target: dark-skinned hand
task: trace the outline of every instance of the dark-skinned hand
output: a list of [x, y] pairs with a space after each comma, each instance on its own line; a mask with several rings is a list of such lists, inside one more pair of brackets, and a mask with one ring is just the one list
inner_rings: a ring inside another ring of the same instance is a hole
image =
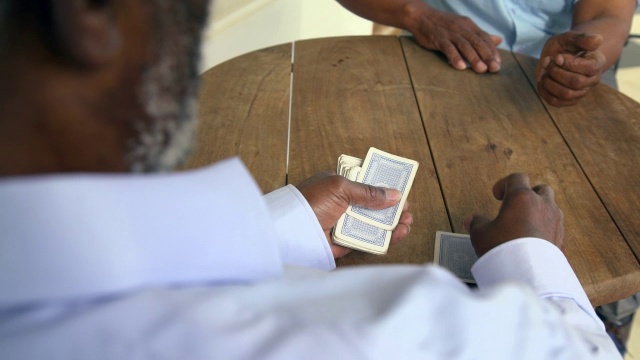
[[538, 185], [532, 188], [529, 181], [529, 177], [525, 174], [516, 173], [508, 176], [498, 181], [493, 188], [493, 194], [495, 198], [502, 201], [501, 207], [496, 218], [492, 220], [479, 216], [470, 217], [466, 219], [464, 226], [471, 236], [471, 240], [477, 255], [480, 257], [492, 249], [511, 240], [524, 237], [537, 237], [548, 241], [562, 249], [564, 239], [563, 214], [555, 202], [553, 189], [547, 185]]
[[[336, 224], [349, 205], [356, 205], [372, 209], [383, 209], [394, 205], [399, 202], [401, 194], [398, 190], [381, 188], [351, 181], [339, 175], [328, 173], [320, 173], [306, 180], [297, 186], [315, 213], [329, 243], [335, 259], [345, 255], [352, 250], [335, 244], [331, 241], [331, 230]], [[405, 205], [396, 228], [392, 231], [391, 244], [397, 243], [408, 235], [413, 221], [412, 214], [408, 212], [408, 201]]]
[[559, 107], [574, 105], [588, 93], [590, 89], [599, 83], [601, 75], [605, 70], [606, 57], [599, 49], [603, 41], [602, 36], [586, 34], [572, 31], [552, 36], [546, 43], [541, 53], [540, 60], [536, 67], [537, 88], [540, 95], [550, 105]]
[[425, 4], [417, 8], [414, 15], [413, 28], [408, 29], [414, 36], [419, 44], [427, 49], [440, 51], [446, 56], [453, 68], [460, 70], [467, 69], [466, 60], [474, 71], [479, 73], [492, 72], [499, 72], [501, 64], [501, 58], [496, 46], [502, 42], [502, 37], [488, 34], [477, 26], [472, 20], [467, 17], [440, 11], [432, 8]]

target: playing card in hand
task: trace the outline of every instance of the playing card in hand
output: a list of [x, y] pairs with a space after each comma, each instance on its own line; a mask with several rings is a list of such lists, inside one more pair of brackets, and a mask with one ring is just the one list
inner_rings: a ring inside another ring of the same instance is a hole
[[346, 155], [341, 155], [338, 160], [338, 164], [337, 173], [338, 174], [345, 177], [350, 180], [355, 181], [358, 175], [362, 165], [363, 161], [362, 159]]
[[[353, 216], [348, 213], [343, 214], [333, 230], [332, 239], [336, 244], [362, 251], [380, 255], [386, 254], [390, 242], [392, 229], [396, 226], [414, 177], [417, 166], [417, 162], [386, 153], [372, 147], [364, 162], [370, 164], [373, 156], [373, 169], [369, 172], [386, 176], [387, 182], [383, 184], [379, 182], [370, 185], [399, 189], [403, 194], [401, 202], [377, 218], [386, 218], [392, 226], [386, 225], [382, 226], [377, 222], [363, 216]], [[361, 159], [346, 155], [341, 155], [338, 160], [337, 173], [353, 181], [359, 181], [365, 168]], [[386, 171], [390, 168], [396, 169], [408, 163], [412, 165], [412, 173], [401, 171]], [[394, 179], [394, 177], [408, 176], [408, 179]], [[381, 158], [374, 157], [375, 154]], [[396, 161], [390, 165], [391, 161]], [[373, 210], [374, 212], [383, 210]]]
[[390, 242], [391, 231], [378, 228], [373, 225], [363, 222], [344, 213], [334, 229], [333, 238], [334, 243], [347, 247], [363, 251], [381, 255], [386, 253]]
[[375, 148], [371, 147], [355, 181], [379, 187], [391, 188], [399, 190], [402, 194], [401, 200], [394, 206], [389, 208], [378, 210], [373, 210], [358, 206], [350, 206], [347, 210], [347, 214], [367, 223], [386, 230], [394, 230], [397, 224], [417, 171], [418, 165], [416, 161], [390, 154]]

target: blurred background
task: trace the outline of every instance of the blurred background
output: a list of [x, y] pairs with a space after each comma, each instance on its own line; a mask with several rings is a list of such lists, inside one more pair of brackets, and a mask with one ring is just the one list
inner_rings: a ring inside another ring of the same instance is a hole
[[270, 46], [298, 40], [321, 37], [349, 35], [370, 35], [372, 31], [372, 23], [350, 13], [334, 0], [215, 0], [208, 27], [205, 33], [203, 55], [204, 53], [203, 69], [207, 69], [212, 66], [229, 59], [248, 52]]

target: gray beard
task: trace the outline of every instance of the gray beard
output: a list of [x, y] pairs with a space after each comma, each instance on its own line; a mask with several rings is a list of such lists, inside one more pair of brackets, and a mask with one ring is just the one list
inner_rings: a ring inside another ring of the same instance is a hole
[[137, 138], [133, 141], [129, 151], [130, 169], [134, 172], [169, 171], [181, 164], [189, 155], [193, 145], [197, 123], [197, 103], [195, 91], [184, 98], [180, 99], [169, 91], [166, 91], [167, 85], [179, 80], [169, 71], [170, 67], [158, 66], [148, 72], [145, 76], [141, 94], [146, 114], [152, 121], [136, 121], [134, 125], [138, 134]]
[[154, 41], [158, 60], [144, 74], [139, 96], [146, 118], [134, 120], [133, 126], [137, 136], [130, 141], [127, 159], [132, 172], [169, 171], [181, 164], [190, 154], [194, 141], [197, 124], [198, 69], [200, 50], [201, 23], [189, 17], [189, 12], [182, 1], [154, 0], [154, 5], [159, 12]]

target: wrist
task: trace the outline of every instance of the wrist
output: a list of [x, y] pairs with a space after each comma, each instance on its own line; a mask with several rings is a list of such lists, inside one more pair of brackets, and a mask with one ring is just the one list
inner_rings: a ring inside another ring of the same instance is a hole
[[420, 32], [424, 25], [425, 20], [429, 19], [436, 10], [435, 10], [425, 3], [421, 1], [409, 1], [403, 5], [402, 10], [401, 23], [401, 27], [413, 34]]

